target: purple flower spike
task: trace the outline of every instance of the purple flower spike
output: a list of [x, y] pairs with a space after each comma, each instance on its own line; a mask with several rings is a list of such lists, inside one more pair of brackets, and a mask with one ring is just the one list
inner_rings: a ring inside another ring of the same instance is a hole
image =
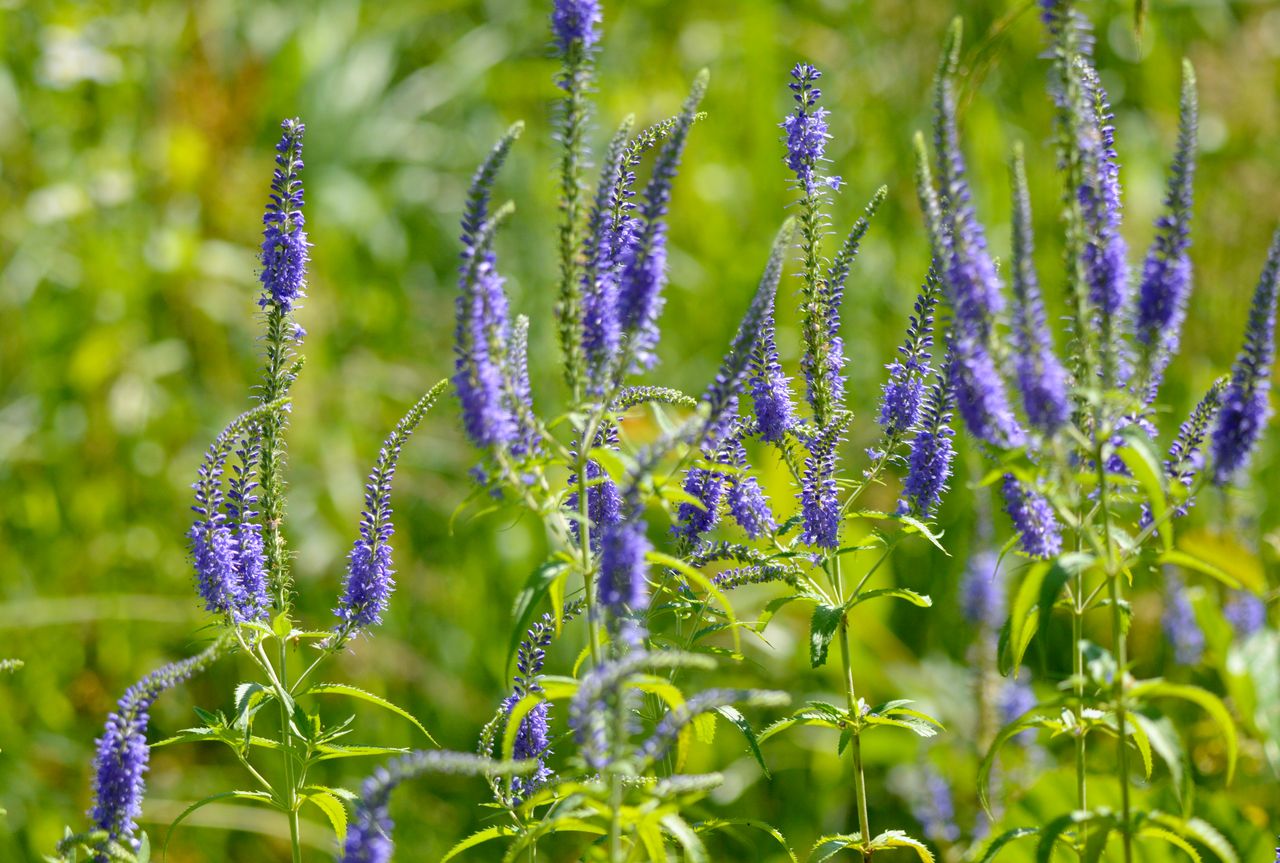
[[341, 639], [380, 623], [394, 586], [390, 539], [394, 532], [390, 499], [393, 480], [402, 448], [446, 385], [443, 380], [419, 400], [400, 421], [384, 443], [374, 468], [365, 487], [365, 506], [357, 538], [350, 553], [344, 593], [334, 613], [340, 622], [335, 629]]
[[493, 149], [473, 178], [462, 222], [462, 263], [460, 269], [460, 292], [456, 301], [455, 364], [454, 385], [461, 403], [464, 428], [472, 441], [479, 448], [503, 447], [518, 443], [523, 437], [511, 396], [514, 388], [507, 365], [512, 335], [508, 304], [492, 247], [496, 217], [491, 217], [489, 210], [490, 191], [497, 173], [522, 127], [512, 127]]
[[1265, 626], [1267, 614], [1265, 603], [1258, 597], [1245, 591], [1232, 591], [1223, 611], [1238, 640], [1242, 641], [1247, 639]]
[[786, 133], [786, 164], [795, 174], [807, 197], [813, 197], [821, 185], [837, 190], [841, 182], [840, 177], [821, 177], [819, 169], [825, 158], [826, 141], [830, 138], [826, 118], [830, 113], [824, 108], [816, 107], [822, 91], [813, 84], [821, 78], [821, 72], [811, 64], [799, 63], [791, 70], [792, 82], [788, 85], [793, 92], [796, 105], [794, 113], [788, 115], [780, 125]]
[[910, 318], [904, 344], [897, 349], [901, 357], [886, 366], [890, 373], [889, 378], [884, 385], [878, 421], [885, 433], [890, 436], [902, 435], [915, 428], [920, 419], [927, 388], [925, 380], [931, 370], [930, 366], [934, 316], [940, 282], [935, 270], [931, 266], [924, 286], [914, 305], [914, 313]]
[[1070, 416], [1067, 373], [1054, 352], [1033, 261], [1033, 239], [1030, 203], [1021, 148], [1017, 148], [1012, 169], [1014, 193], [1013, 228], [1013, 287], [1015, 300], [1013, 338], [1014, 362], [1028, 420], [1032, 426], [1050, 435], [1067, 422]]
[[791, 398], [789, 377], [784, 374], [779, 361], [775, 337], [774, 313], [770, 308], [757, 349], [753, 354], [751, 376], [748, 382], [754, 405], [755, 415], [761, 438], [770, 442], [780, 442], [795, 424], [795, 411]]
[[[96, 742], [93, 787], [94, 804], [89, 814], [96, 829], [106, 832], [109, 839], [136, 850], [140, 847], [136, 820], [140, 816], [145, 787], [144, 777], [148, 768], [149, 748], [146, 739], [151, 705], [162, 692], [188, 679], [209, 665], [224, 649], [221, 641], [199, 654], [186, 660], [167, 665], [145, 677], [127, 690], [117, 704], [117, 710], [109, 715], [102, 735]], [[106, 860], [106, 855], [99, 855], [99, 859]]]
[[602, 540], [599, 581], [599, 598], [602, 605], [616, 618], [621, 618], [632, 612], [642, 612], [647, 608], [649, 599], [647, 578], [648, 566], [646, 556], [652, 547], [646, 535], [644, 521], [635, 518], [606, 528]]
[[1184, 61], [1178, 144], [1169, 175], [1163, 212], [1156, 221], [1156, 236], [1145, 258], [1134, 324], [1136, 338], [1148, 353], [1150, 366], [1147, 397], [1149, 401], [1154, 397], [1170, 359], [1177, 349], [1191, 286], [1192, 271], [1189, 254], [1198, 122], [1198, 106], [1194, 71], [1189, 62]]
[[991, 630], [997, 629], [1005, 619], [1007, 601], [1004, 574], [999, 568], [999, 556], [991, 549], [985, 549], [973, 555], [965, 569], [960, 586], [961, 606], [965, 619], [971, 623], [985, 626]]
[[948, 356], [942, 373], [931, 388], [922, 411], [920, 427], [911, 444], [907, 473], [898, 505], [899, 514], [930, 518], [934, 515], [941, 501], [951, 475], [954, 456], [953, 438], [954, 432], [951, 425], [954, 391], [950, 378], [951, 358]]
[[599, 1], [595, 0], [555, 0], [551, 19], [552, 27], [558, 50], [563, 54], [568, 53], [575, 44], [581, 46], [585, 50], [590, 50], [599, 42], [602, 17]]
[[726, 485], [726, 478], [723, 474], [703, 468], [691, 468], [686, 474], [683, 490], [697, 499], [701, 505], [682, 501], [677, 510], [678, 525], [672, 528], [674, 534], [694, 542], [718, 524], [720, 516], [720, 505], [723, 499]]
[[739, 475], [732, 478], [728, 493], [728, 504], [729, 512], [750, 538], [755, 539], [776, 529], [776, 523], [767, 498], [755, 477]]
[[265, 227], [261, 253], [262, 272], [259, 278], [265, 291], [261, 304], [275, 303], [285, 312], [291, 311], [297, 299], [305, 296], [306, 268], [309, 258], [303, 211], [304, 193], [299, 173], [303, 167], [301, 156], [305, 125], [296, 119], [282, 121], [283, 134], [277, 146], [277, 168], [273, 175], [271, 195], [263, 219]]
[[1252, 301], [1243, 347], [1233, 366], [1231, 379], [1224, 394], [1211, 444], [1213, 459], [1213, 482], [1220, 486], [1227, 484], [1233, 476], [1247, 465], [1271, 412], [1269, 400], [1271, 367], [1274, 360], [1277, 292], [1280, 287], [1280, 229], [1274, 236], [1265, 267]]
[[1005, 474], [1002, 488], [1006, 503], [1006, 511], [1019, 534], [1020, 546], [1023, 552], [1032, 557], [1046, 559], [1056, 556], [1062, 549], [1061, 527], [1049, 501], [1036, 490], [1028, 488], [1011, 474]]
[[810, 454], [806, 457], [801, 491], [798, 496], [802, 505], [803, 526], [801, 540], [808, 545], [829, 549], [838, 548], [841, 516], [838, 489], [834, 476], [837, 459], [837, 450], [847, 423], [842, 421], [835, 421], [805, 441]]
[[1107, 94], [1091, 65], [1082, 58], [1077, 61], [1085, 105], [1081, 108], [1092, 121], [1083, 123], [1081, 148], [1086, 175], [1078, 193], [1086, 227], [1084, 259], [1090, 301], [1103, 317], [1105, 325], [1122, 313], [1129, 302], [1127, 246], [1121, 232], [1121, 211], [1119, 169], [1114, 142], [1114, 119]]

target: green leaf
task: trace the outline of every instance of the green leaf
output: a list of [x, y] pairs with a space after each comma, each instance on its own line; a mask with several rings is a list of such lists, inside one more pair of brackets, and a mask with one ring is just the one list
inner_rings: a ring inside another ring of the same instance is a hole
[[932, 601], [930, 597], [905, 588], [883, 588], [860, 593], [848, 604], [849, 608], [868, 600], [881, 597], [886, 597], [904, 600], [918, 607], [927, 608], [932, 606]]
[[1036, 863], [1051, 863], [1052, 855], [1055, 844], [1060, 841], [1065, 843], [1074, 848], [1076, 847], [1074, 840], [1064, 834], [1071, 828], [1095, 820], [1095, 814], [1091, 812], [1076, 811], [1054, 819], [1044, 826], [1041, 832], [1041, 837], [1036, 850]]
[[[552, 556], [541, 564], [530, 574], [515, 601], [514, 610], [515, 625], [512, 630], [507, 654], [509, 663], [514, 661], [520, 644], [538, 612], [542, 599], [548, 595], [554, 582], [567, 576], [570, 566], [562, 557]], [[558, 626], [562, 616], [562, 603], [553, 609]]]
[[1173, 528], [1167, 521], [1167, 495], [1162, 458], [1156, 451], [1150, 437], [1136, 422], [1119, 431], [1126, 444], [1117, 450], [1117, 454], [1143, 489], [1154, 522], [1161, 526], [1159, 534], [1166, 552], [1172, 549]]
[[1174, 698], [1190, 702], [1202, 708], [1218, 725], [1223, 734], [1227, 750], [1228, 763], [1226, 779], [1229, 785], [1233, 778], [1238, 754], [1238, 739], [1235, 725], [1226, 707], [1219, 698], [1206, 690], [1191, 685], [1171, 683], [1167, 681], [1157, 679], [1137, 683], [1129, 692], [1130, 697], [1139, 700], [1146, 698]]
[[514, 759], [514, 750], [519, 730], [523, 720], [532, 709], [545, 700], [539, 693], [528, 693], [515, 703], [509, 711], [504, 732], [502, 747], [502, 754], [503, 760], [510, 761]]
[[833, 857], [842, 850], [862, 847], [862, 838], [859, 833], [824, 836], [819, 839], [809, 854], [806, 863], [823, 863]]
[[733, 706], [724, 705], [715, 708], [715, 712], [739, 729], [746, 739], [749, 751], [760, 767], [766, 778], [772, 777], [763, 757], [755, 731], [742, 713]]
[[1190, 856], [1194, 863], [1202, 863], [1202, 858], [1193, 846], [1180, 836], [1169, 830], [1151, 825], [1144, 825], [1137, 833], [1138, 838], [1154, 838], [1159, 839], [1182, 850]]
[[1042, 716], [1036, 715], [1037, 707], [1032, 709], [1000, 730], [980, 764], [978, 778], [978, 791], [980, 803], [989, 816], [994, 817], [988, 796], [990, 775], [995, 759], [1003, 745], [1019, 733], [1028, 729], [1045, 725], [1048, 720]]
[[1243, 585], [1235, 577], [1216, 565], [1186, 552], [1174, 549], [1166, 551], [1158, 558], [1157, 563], [1174, 565], [1209, 576], [1232, 589], [1242, 589]]
[[465, 851], [494, 839], [510, 837], [517, 835], [515, 830], [504, 825], [494, 825], [473, 834], [455, 844], [441, 860], [440, 863], [445, 863]]
[[1167, 828], [1184, 837], [1198, 842], [1207, 848], [1223, 863], [1240, 863], [1239, 856], [1228, 840], [1213, 826], [1199, 818], [1182, 818], [1157, 811], [1148, 814], [1148, 821]]
[[873, 839], [868, 847], [875, 848], [909, 848], [915, 851], [921, 863], [935, 863], [935, 857], [925, 844], [900, 830], [890, 830], [882, 833]]
[[977, 863], [990, 863], [1004, 846], [1011, 842], [1021, 838], [1038, 835], [1040, 828], [1026, 827], [1020, 827], [1009, 830], [992, 840]]
[[691, 587], [696, 584], [717, 600], [724, 612], [725, 616], [729, 623], [734, 625], [731, 630], [735, 651], [741, 652], [740, 636], [736, 626], [737, 620], [734, 608], [722, 590], [711, 581], [705, 574], [678, 558], [656, 551], [651, 551], [646, 554], [646, 560], [654, 564], [672, 569], [684, 576], [686, 581]]
[[347, 813], [343, 802], [327, 788], [316, 787], [304, 793], [303, 800], [307, 802], [311, 802], [325, 814], [334, 830], [337, 841], [340, 845], [345, 841], [347, 829]]
[[287, 611], [282, 611], [272, 620], [272, 630], [274, 635], [283, 641], [293, 629], [293, 624]]
[[685, 852], [687, 863], [709, 863], [709, 858], [705, 846], [697, 834], [690, 825], [675, 813], [670, 813], [661, 818], [662, 827], [681, 845]]
[[1128, 711], [1127, 716], [1136, 727], [1141, 728], [1155, 754], [1159, 755], [1169, 772], [1174, 792], [1182, 808], [1184, 815], [1189, 815], [1194, 797], [1194, 784], [1187, 781], [1191, 771], [1182, 742], [1169, 718], [1151, 718], [1140, 712]]
[[369, 745], [320, 744], [315, 747], [315, 751], [320, 754], [314, 761], [338, 760], [347, 758], [405, 754], [411, 750], [404, 748], [388, 747]]
[[238, 790], [214, 794], [193, 803], [185, 809], [169, 826], [162, 848], [162, 856], [167, 855], [167, 846], [179, 824], [196, 811], [209, 804], [222, 800], [240, 799], [264, 803], [280, 810], [280, 807], [268, 792], [242, 791]]
[[1045, 578], [1052, 567], [1049, 562], [1040, 562], [1031, 567], [1021, 581], [1010, 612], [1007, 637], [1002, 633], [999, 667], [1001, 674], [1007, 675], [1019, 668], [1026, 650], [1039, 625], [1040, 618], [1038, 601]]
[[434, 745], [439, 745], [419, 720], [406, 710], [374, 694], [350, 685], [335, 683], [320, 683], [311, 687], [304, 693], [309, 695], [330, 694], [344, 695], [371, 703], [411, 721]]
[[843, 608], [822, 604], [818, 604], [815, 608], [811, 621], [810, 646], [811, 667], [818, 668], [825, 664], [830, 643], [845, 613]]
[[796, 856], [787, 843], [782, 833], [767, 822], [746, 818], [738, 818], [736, 819], [711, 819], [694, 825], [694, 829], [700, 833], [726, 829], [727, 828], [741, 826], [765, 832], [777, 842], [793, 863], [798, 863]]

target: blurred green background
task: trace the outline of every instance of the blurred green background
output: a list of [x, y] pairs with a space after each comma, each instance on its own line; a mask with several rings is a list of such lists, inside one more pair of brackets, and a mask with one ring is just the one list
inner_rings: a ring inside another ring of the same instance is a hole
[[[195, 650], [205, 634], [185, 550], [190, 484], [205, 445], [246, 403], [259, 358], [255, 255], [280, 118], [305, 119], [309, 233], [314, 244], [309, 297], [298, 317], [309, 332], [292, 425], [290, 526], [301, 609], [319, 624], [335, 602], [367, 472], [383, 435], [414, 397], [450, 370], [456, 223], [471, 170], [510, 121], [529, 124], [498, 187], [519, 206], [498, 246], [514, 304], [532, 317], [538, 405], [552, 412], [561, 398], [549, 317], [555, 284], [553, 98], [546, 3], [526, 0], [314, 0], [310, 2], [0, 2], [0, 649], [28, 664], [0, 687], [0, 860], [29, 860], [50, 849], [66, 824], [83, 825], [93, 740], [118, 694], [152, 667]], [[911, 134], [928, 123], [928, 88], [946, 21], [960, 13], [968, 30], [963, 122], [980, 205], [998, 254], [1007, 249], [1007, 156], [1015, 139], [1027, 145], [1046, 285], [1053, 291], [1056, 186], [1037, 13], [1025, 2], [635, 0], [607, 3], [596, 143], [629, 111], [646, 124], [674, 112], [698, 68], [710, 67], [712, 84], [675, 191], [661, 383], [698, 391], [713, 373], [790, 200], [776, 124], [790, 106], [785, 74], [801, 58], [823, 67], [834, 168], [848, 183], [836, 203], [839, 230], [882, 182], [890, 191], [854, 274], [846, 315], [853, 403], [861, 411], [851, 454], [868, 438], [879, 381], [927, 264], [912, 182]], [[1149, 241], [1176, 128], [1179, 58], [1189, 56], [1199, 70], [1202, 120], [1193, 256], [1198, 276], [1182, 354], [1171, 370], [1166, 431], [1232, 359], [1269, 236], [1280, 216], [1280, 5], [1218, 0], [1154, 0], [1144, 35], [1135, 38], [1129, 2], [1084, 3], [1098, 30], [1103, 77], [1114, 98], [1133, 258]], [[447, 747], [468, 749], [504, 691], [511, 600], [543, 549], [540, 529], [510, 512], [449, 524], [475, 456], [457, 430], [451, 400], [432, 414], [404, 455], [396, 496], [398, 588], [386, 625], [330, 672], [409, 706]], [[954, 585], [989, 501], [960, 478], [942, 517], [955, 557], [913, 550], [898, 558], [896, 577], [933, 594], [935, 610], [874, 610], [861, 622], [857, 662], [868, 700], [913, 696], [955, 724], [938, 760], [956, 778], [961, 827], [973, 824], [972, 762], [962, 757], [975, 721]], [[769, 818], [799, 847], [850, 822], [847, 770], [818, 738], [771, 744], [772, 784], [763, 781], [727, 730], [701, 767], [731, 765], [717, 804]], [[431, 859], [482, 823], [483, 782], [445, 778], [408, 786], [394, 804], [405, 859]], [[1196, 530], [1233, 532], [1242, 563], [1275, 569], [1280, 446], [1271, 434], [1255, 463], [1253, 491], [1196, 507]], [[1235, 799], [1201, 795], [1206, 814], [1230, 825], [1246, 861], [1262, 860], [1280, 821], [1280, 793], [1264, 757], [1265, 722], [1234, 701], [1250, 734]], [[170, 861], [284, 860], [283, 822], [259, 810], [210, 806], [176, 833]], [[144, 826], [156, 835], [191, 799], [244, 784], [221, 750], [186, 747], [155, 752]], [[834, 669], [808, 670], [803, 618], [784, 617], [736, 676], [814, 695], [836, 687]], [[873, 823], [915, 828], [907, 805], [885, 783], [891, 767], [922, 758], [917, 741], [887, 736], [871, 745]], [[239, 669], [230, 661], [157, 704], [153, 740], [192, 723], [191, 705], [226, 706]], [[1142, 675], [1161, 673], [1160, 597], [1140, 594], [1134, 636]], [[1233, 663], [1278, 662], [1273, 637], [1247, 657], [1219, 643], [1206, 668], [1169, 672], [1220, 688]], [[361, 740], [420, 746], [406, 725], [361, 710]], [[1069, 809], [1067, 783], [1043, 774], [1025, 820]], [[1209, 729], [1193, 737], [1196, 768], [1211, 772], [1221, 753]], [[347, 761], [326, 779], [353, 784], [374, 765]], [[796, 358], [795, 319], [782, 314], [783, 358]], [[322, 860], [331, 840], [316, 826], [313, 857]], [[724, 859], [756, 859], [750, 847]]]

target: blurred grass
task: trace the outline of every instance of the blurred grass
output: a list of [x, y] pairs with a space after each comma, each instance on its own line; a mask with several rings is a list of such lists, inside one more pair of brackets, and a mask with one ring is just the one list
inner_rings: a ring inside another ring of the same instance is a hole
[[[201, 622], [185, 554], [188, 487], [206, 441], [243, 406], [258, 363], [255, 254], [278, 120], [297, 114], [307, 122], [308, 224], [315, 247], [309, 298], [299, 318], [310, 331], [292, 426], [290, 526], [302, 610], [320, 622], [334, 602], [366, 472], [383, 434], [415, 396], [449, 372], [456, 222], [469, 172], [509, 121], [530, 124], [498, 189], [519, 205], [499, 248], [515, 306], [531, 315], [540, 405], [553, 410], [559, 393], [549, 315], [554, 291], [552, 81], [544, 4], [523, 1], [109, 2], [0, 2], [0, 632], [0, 656], [21, 656], [27, 667], [0, 683], [0, 860], [33, 859], [87, 808], [91, 743], [118, 693], [148, 669], [197, 647]], [[596, 141], [628, 111], [647, 123], [674, 112], [697, 68], [710, 67], [713, 82], [675, 193], [661, 382], [697, 391], [712, 374], [789, 201], [776, 124], [789, 105], [784, 75], [801, 58], [825, 68], [835, 170], [845, 178], [836, 225], [847, 225], [880, 183], [891, 190], [856, 269], [847, 310], [851, 387], [863, 411], [854, 438], [869, 436], [871, 402], [927, 263], [912, 185], [911, 134], [927, 125], [928, 85], [946, 20], [960, 13], [968, 30], [964, 127], [979, 200], [998, 254], [1007, 248], [1006, 158], [1014, 139], [1026, 143], [1041, 235], [1053, 236], [1056, 192], [1036, 11], [1026, 2], [636, 1], [608, 3]], [[1271, 3], [1154, 0], [1143, 39], [1134, 40], [1128, 2], [1086, 3], [1100, 33], [1101, 68], [1116, 105], [1129, 238], [1136, 252], [1148, 242], [1175, 131], [1180, 57], [1197, 64], [1203, 113], [1193, 256], [1199, 274], [1182, 353], [1170, 373], [1168, 427], [1231, 360], [1270, 232], [1280, 217], [1280, 8]], [[466, 748], [503, 693], [510, 601], [542, 547], [536, 525], [492, 516], [446, 529], [474, 455], [455, 429], [452, 403], [432, 415], [405, 454], [397, 492], [399, 589], [385, 626], [332, 671], [409, 706], [447, 747]], [[965, 656], [952, 585], [966, 554], [977, 492], [960, 491], [943, 513], [955, 558], [912, 550], [897, 559], [897, 577], [934, 594], [935, 611], [873, 609], [860, 625], [858, 656], [869, 700], [904, 693], [964, 714], [951, 665]], [[802, 846], [820, 831], [845, 828], [851, 800], [843, 765], [803, 743], [771, 749], [772, 786], [739, 762], [720, 801], [760, 812]], [[479, 825], [482, 782], [448, 779], [418, 783], [397, 799], [401, 839], [427, 860]], [[1242, 545], [1274, 566], [1279, 474], [1273, 435], [1256, 461], [1255, 491], [1196, 509], [1205, 524], [1243, 523]], [[243, 781], [217, 751], [189, 747], [156, 752], [148, 818], [168, 817], [178, 802]], [[257, 828], [277, 836], [270, 853], [283, 855], [278, 823], [183, 827], [170, 849], [173, 862], [267, 859]], [[802, 655], [803, 621], [790, 617], [747, 657], [802, 698], [834, 687], [831, 670], [809, 671]], [[231, 662], [156, 706], [157, 736], [188, 724], [191, 704], [224, 705], [237, 678]], [[910, 820], [883, 786], [884, 767], [916, 758], [916, 742], [885, 737], [870, 747], [874, 823]], [[1280, 822], [1274, 778], [1239, 807], [1255, 825]], [[416, 746], [408, 727], [361, 712], [364, 739]], [[1135, 634], [1156, 674], [1160, 660], [1157, 604], [1140, 611]], [[783, 355], [794, 359], [798, 339], [793, 315], [781, 316]], [[731, 763], [739, 746], [725, 731], [707, 765]], [[1055, 246], [1042, 241], [1042, 274], [1051, 290]], [[365, 771], [349, 762], [327, 779], [354, 783]], [[1247, 788], [1267, 777], [1257, 757], [1241, 779]]]

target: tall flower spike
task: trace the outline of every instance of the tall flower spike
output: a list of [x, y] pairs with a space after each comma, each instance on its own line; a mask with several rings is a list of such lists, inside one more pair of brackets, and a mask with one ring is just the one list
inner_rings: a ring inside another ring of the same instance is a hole
[[392, 834], [394, 825], [389, 812], [390, 795], [402, 783], [430, 773], [477, 776], [475, 775], [526, 774], [535, 768], [532, 762], [500, 762], [476, 755], [437, 750], [410, 752], [379, 768], [363, 782], [351, 823], [337, 860], [341, 863], [389, 863], [394, 849]]
[[752, 357], [752, 372], [748, 384], [752, 397], [757, 425], [762, 440], [779, 443], [794, 426], [796, 419], [790, 391], [790, 378], [784, 374], [779, 360], [776, 342], [774, 310], [771, 305], [763, 325], [759, 343]]
[[1034, 558], [1048, 559], [1057, 555], [1062, 549], [1061, 527], [1050, 503], [1039, 491], [1029, 488], [1011, 474], [1006, 474], [1003, 481], [1002, 488], [1006, 503], [1006, 511], [1019, 535], [1019, 543], [1023, 552]]
[[1134, 325], [1137, 340], [1142, 346], [1146, 367], [1147, 401], [1152, 400], [1161, 383], [1165, 369], [1177, 349], [1191, 287], [1192, 271], [1189, 254], [1198, 122], [1198, 103], [1194, 70], [1189, 61], [1184, 59], [1177, 149], [1169, 173], [1163, 212], [1156, 220], [1156, 234], [1144, 262]]
[[586, 137], [590, 123], [591, 105], [588, 95], [591, 89], [592, 55], [600, 37], [601, 11], [596, 0], [554, 0], [551, 24], [562, 66], [557, 82], [564, 94], [558, 126], [559, 137], [562, 148], [559, 241], [561, 273], [557, 313], [560, 344], [564, 358], [566, 383], [577, 394], [581, 383], [584, 359], [579, 338], [583, 315], [579, 249], [583, 229], [581, 217], [582, 171], [589, 153]]
[[952, 471], [952, 463], [954, 459], [953, 430], [951, 426], [954, 390], [951, 378], [952, 360], [948, 355], [925, 400], [919, 428], [912, 442], [908, 459], [908, 472], [903, 482], [902, 495], [898, 503], [897, 512], [931, 519], [940, 503]]
[[914, 313], [910, 316], [904, 343], [898, 349], [899, 357], [886, 366], [890, 376], [884, 385], [878, 421], [887, 436], [898, 437], [915, 428], [920, 419], [926, 391], [926, 378], [930, 373], [934, 318], [940, 284], [935, 267], [931, 266], [922, 289], [914, 305]]
[[511, 447], [511, 453], [520, 459], [535, 454], [541, 449], [542, 438], [537, 419], [533, 411], [533, 400], [529, 369], [528, 354], [529, 318], [524, 315], [518, 315], [513, 326], [509, 350], [507, 377], [508, 400], [516, 419], [517, 436]]
[[[149, 748], [146, 740], [150, 708], [159, 695], [204, 669], [226, 650], [226, 640], [220, 640], [196, 656], [167, 665], [148, 675], [128, 689], [117, 704], [117, 710], [109, 715], [102, 735], [96, 742], [93, 786], [94, 804], [89, 813], [96, 829], [105, 831], [109, 839], [137, 850], [139, 846], [136, 820], [140, 816], [149, 759]], [[106, 861], [107, 857], [101, 854], [98, 859]]]
[[1012, 280], [1014, 299], [1014, 317], [1013, 338], [1014, 360], [1026, 414], [1030, 424], [1049, 436], [1070, 419], [1067, 373], [1054, 352], [1052, 340], [1034, 266], [1032, 221], [1022, 148], [1019, 144], [1015, 149], [1011, 170], [1013, 190]]
[[814, 85], [823, 75], [816, 67], [807, 63], [796, 63], [791, 72], [792, 81], [789, 85], [797, 108], [778, 125], [786, 132], [786, 163], [796, 177], [807, 197], [814, 197], [820, 185], [836, 189], [842, 181], [839, 177], [821, 177], [821, 163], [825, 161], [826, 143], [830, 136], [826, 119], [829, 110], [817, 106], [822, 91]]
[[834, 421], [804, 441], [809, 452], [805, 462], [805, 468], [798, 497], [801, 503], [803, 522], [801, 540], [809, 545], [830, 549], [838, 548], [841, 516], [841, 505], [835, 475], [838, 447], [848, 426], [849, 417]]
[[1091, 301], [1108, 321], [1121, 313], [1128, 303], [1128, 283], [1127, 246], [1120, 232], [1121, 212], [1119, 169], [1114, 141], [1114, 118], [1107, 94], [1094, 68], [1083, 58], [1077, 58], [1084, 102], [1081, 133], [1086, 172], [1079, 193], [1086, 224], [1085, 263]]
[[705, 392], [700, 401], [708, 407], [697, 438], [700, 443], [717, 430], [722, 430], [733, 419], [732, 414], [753, 356], [758, 348], [764, 321], [773, 307], [787, 249], [794, 231], [795, 221], [788, 218], [775, 238], [768, 260], [756, 291], [741, 321], [715, 379]]
[[996, 447], [1019, 446], [1025, 437], [1014, 416], [1004, 382], [996, 368], [990, 349], [992, 319], [1004, 309], [1001, 286], [987, 246], [985, 233], [972, 204], [963, 156], [960, 150], [953, 79], [958, 61], [961, 26], [958, 19], [950, 32], [936, 83], [935, 137], [940, 195], [935, 191], [922, 138], [917, 138], [917, 180], [936, 262], [940, 262], [953, 315], [950, 374], [955, 388], [957, 409], [974, 435]]
[[658, 339], [657, 319], [664, 303], [662, 292], [666, 284], [667, 236], [666, 216], [670, 200], [671, 190], [690, 128], [697, 116], [697, 109], [705, 93], [709, 77], [705, 69], [696, 78], [681, 113], [658, 154], [639, 209], [639, 224], [634, 245], [629, 251], [622, 270], [619, 294], [621, 318], [624, 331], [630, 335], [632, 357], [639, 368], [650, 368], [656, 361], [655, 349]]
[[1277, 291], [1280, 287], [1280, 229], [1273, 237], [1266, 264], [1252, 301], [1243, 346], [1232, 368], [1231, 380], [1224, 393], [1211, 444], [1213, 459], [1213, 482], [1220, 486], [1227, 484], [1237, 472], [1246, 466], [1270, 415], [1270, 378], [1275, 349]]
[[872, 219], [887, 196], [887, 187], [881, 186], [875, 193], [851, 228], [827, 271], [826, 280], [818, 282], [817, 301], [821, 321], [825, 328], [825, 362], [811, 364], [811, 352], [807, 351], [802, 359], [808, 386], [807, 394], [818, 415], [817, 406], [821, 403], [819, 393], [829, 396], [831, 410], [842, 405], [846, 381], [843, 372], [845, 361], [842, 331], [842, 310], [845, 288], [852, 265], [856, 259]]
[[300, 173], [304, 165], [301, 156], [305, 125], [296, 118], [282, 121], [283, 134], [277, 146], [276, 169], [273, 176], [269, 201], [263, 217], [264, 237], [261, 249], [262, 270], [260, 278], [265, 293], [260, 302], [263, 306], [273, 302], [286, 312], [291, 311], [296, 300], [305, 296], [307, 264], [309, 260], [308, 245], [303, 212], [304, 194]]
[[460, 292], [456, 302], [457, 323], [455, 337], [456, 362], [453, 383], [461, 403], [464, 427], [474, 444], [481, 449], [509, 445], [519, 440], [520, 430], [509, 394], [507, 361], [511, 332], [507, 300], [492, 248], [494, 230], [506, 211], [502, 209], [491, 218], [489, 211], [490, 192], [497, 173], [522, 129], [522, 124], [515, 124], [495, 146], [474, 176], [469, 192], [462, 222], [462, 264], [460, 270]]
[[767, 498], [756, 477], [745, 472], [748, 465], [747, 453], [738, 435], [727, 447], [729, 458], [741, 472], [731, 475], [727, 498], [729, 512], [750, 539], [755, 539], [776, 529], [776, 522]]
[[353, 543], [343, 595], [334, 613], [340, 619], [334, 630], [340, 640], [380, 623], [394, 587], [390, 539], [394, 532], [390, 499], [392, 484], [401, 450], [435, 402], [448, 382], [441, 381], [425, 394], [401, 419], [385, 441], [365, 487], [365, 508], [362, 515], [358, 538]]
[[595, 196], [587, 218], [583, 252], [584, 267], [582, 277], [582, 352], [585, 360], [587, 391], [593, 395], [602, 395], [608, 383], [606, 376], [621, 346], [621, 326], [618, 294], [622, 262], [631, 253], [636, 231], [632, 186], [635, 176], [628, 163], [629, 140], [635, 120], [629, 116], [621, 124], [607, 147]]
[[[598, 549], [600, 544], [600, 531], [605, 527], [619, 523], [622, 518], [623, 501], [617, 485], [596, 459], [589, 459], [586, 466], [587, 492], [587, 512], [591, 528], [590, 538], [593, 549]], [[594, 447], [606, 447], [617, 450], [619, 441], [618, 427], [612, 423], [605, 423], [596, 434]], [[575, 514], [579, 508], [579, 493], [575, 490], [568, 495], [565, 502], [565, 510]], [[576, 489], [578, 484], [578, 474], [572, 473], [566, 482], [569, 488]], [[579, 526], [576, 520], [569, 526], [576, 540], [579, 532]]]

